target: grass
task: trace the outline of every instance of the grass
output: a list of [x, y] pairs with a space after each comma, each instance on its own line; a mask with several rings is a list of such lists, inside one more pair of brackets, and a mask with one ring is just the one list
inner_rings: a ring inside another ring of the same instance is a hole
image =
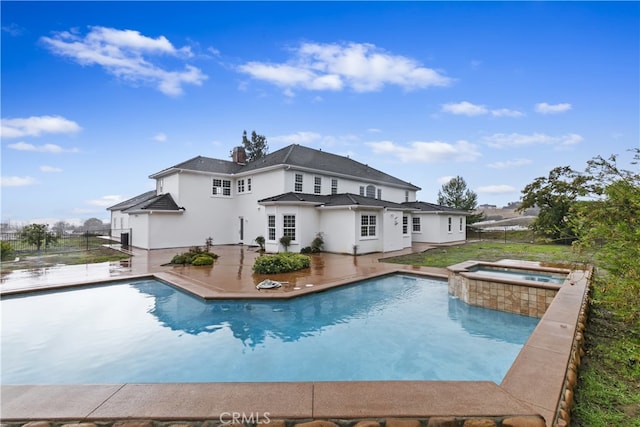
[[[628, 289], [637, 289], [637, 284], [620, 283], [603, 274], [598, 274], [592, 286], [589, 317], [585, 333], [585, 355], [582, 359], [578, 381], [574, 394], [575, 405], [571, 415], [571, 425], [589, 427], [640, 427], [640, 323], [638, 314], [640, 310], [637, 298], [630, 298]], [[384, 261], [421, 266], [444, 267], [468, 260], [491, 261], [508, 258], [543, 262], [553, 264], [596, 263], [594, 254], [580, 254], [570, 246], [537, 244], [503, 243], [496, 241], [482, 241], [451, 247], [432, 249], [421, 253], [384, 259]]]
[[383, 261], [420, 266], [443, 267], [470, 260], [487, 261], [491, 262], [503, 259], [515, 259], [537, 261], [552, 264], [582, 264], [591, 262], [591, 254], [579, 254], [569, 246], [516, 243], [503, 243], [495, 241], [471, 242], [460, 246], [435, 248], [421, 253], [417, 253], [404, 256], [387, 258]]
[[69, 265], [88, 264], [129, 259], [130, 255], [125, 254], [116, 250], [104, 247], [94, 249], [60, 253], [50, 253], [42, 255], [21, 256], [20, 261], [16, 262], [12, 261], [11, 262], [3, 261], [1, 264], [3, 273], [20, 269], [39, 268], [47, 267], [62, 264]]

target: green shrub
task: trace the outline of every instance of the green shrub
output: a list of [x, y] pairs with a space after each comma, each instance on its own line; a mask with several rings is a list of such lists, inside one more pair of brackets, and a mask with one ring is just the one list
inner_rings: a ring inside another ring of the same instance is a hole
[[301, 254], [305, 254], [312, 253], [312, 248], [309, 246], [301, 248], [300, 252]]
[[212, 265], [214, 261], [214, 258], [210, 256], [205, 254], [201, 254], [201, 255], [196, 256], [191, 263], [191, 264], [195, 266], [199, 266]]
[[3, 242], [0, 242], [1, 255], [0, 256], [1, 260], [9, 260], [13, 258], [14, 254], [14, 250], [10, 243], [5, 241], [1, 241]]
[[204, 250], [201, 248], [196, 246], [189, 249], [189, 251], [184, 253], [175, 255], [171, 260], [171, 264], [179, 264], [186, 265], [184, 264], [199, 265], [211, 265], [218, 258], [217, 254]]
[[311, 262], [311, 258], [305, 255], [287, 252], [278, 254], [261, 256], [256, 259], [256, 260], [253, 266], [253, 272], [260, 274], [270, 274], [283, 273], [295, 271], [310, 267]]
[[314, 239], [311, 244], [310, 249], [312, 253], [317, 253], [321, 252], [323, 248], [324, 242], [322, 235], [322, 233], [317, 233], [316, 237]]
[[184, 254], [178, 254], [174, 256], [171, 261], [171, 264], [187, 264], [188, 262], [188, 257]]

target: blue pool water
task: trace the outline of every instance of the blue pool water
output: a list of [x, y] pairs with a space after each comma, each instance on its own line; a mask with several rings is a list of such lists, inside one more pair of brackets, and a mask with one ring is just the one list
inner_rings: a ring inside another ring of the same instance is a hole
[[448, 295], [446, 281], [396, 274], [286, 301], [204, 301], [154, 280], [89, 287], [2, 298], [2, 384], [196, 382], [406, 380], [488, 380], [500, 383], [539, 319], [470, 306]]
[[469, 271], [479, 274], [492, 277], [500, 277], [508, 279], [531, 281], [543, 283], [563, 284], [568, 274], [547, 273], [513, 268], [504, 268], [484, 266], [479, 266], [470, 269]]

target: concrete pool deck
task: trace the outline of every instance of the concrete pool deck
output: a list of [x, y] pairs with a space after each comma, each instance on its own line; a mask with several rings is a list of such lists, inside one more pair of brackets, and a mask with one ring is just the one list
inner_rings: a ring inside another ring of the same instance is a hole
[[[219, 420], [227, 413], [269, 413], [271, 420], [414, 418], [428, 424], [433, 417], [463, 419], [513, 417], [543, 417], [547, 426], [561, 425], [563, 421], [558, 415], [570, 408], [571, 400], [567, 393], [572, 364], [579, 355], [583, 317], [590, 274], [580, 274], [573, 277], [569, 284], [563, 285], [501, 383], [456, 381], [265, 383], [149, 384], [65, 385], [2, 385], [0, 416], [1, 422], [47, 420], [101, 421], [110, 420]], [[379, 258], [426, 250], [429, 245], [417, 245], [408, 250], [391, 253], [354, 256], [322, 253], [314, 256], [311, 268], [306, 271], [276, 276], [275, 280], [289, 282], [279, 289], [258, 291], [255, 287], [265, 276], [253, 276], [251, 268], [258, 254], [255, 248], [244, 246], [215, 246], [213, 251], [221, 256], [212, 268], [162, 266], [183, 249], [156, 250], [152, 251], [134, 250], [130, 261], [90, 266], [53, 267], [48, 270], [3, 274], [0, 289], [2, 295], [153, 275], [206, 298], [286, 298], [302, 293], [317, 291], [370, 277], [397, 272], [447, 277], [447, 270], [386, 263]], [[362, 351], [386, 351], [372, 347]]]

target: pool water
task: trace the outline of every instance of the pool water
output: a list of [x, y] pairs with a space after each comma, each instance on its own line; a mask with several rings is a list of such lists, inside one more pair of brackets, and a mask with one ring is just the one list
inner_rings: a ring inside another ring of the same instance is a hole
[[567, 276], [566, 274], [557, 274], [533, 271], [511, 268], [495, 268], [484, 266], [479, 266], [468, 270], [474, 273], [492, 277], [500, 277], [508, 279], [531, 281], [543, 283], [563, 284]]
[[470, 306], [449, 295], [445, 281], [406, 275], [394, 275], [370, 280], [286, 301], [242, 300], [204, 301], [158, 281], [152, 280], [88, 287], [2, 298], [2, 384], [215, 382], [330, 381], [379, 380], [486, 380], [500, 382], [538, 322], [535, 318]]

